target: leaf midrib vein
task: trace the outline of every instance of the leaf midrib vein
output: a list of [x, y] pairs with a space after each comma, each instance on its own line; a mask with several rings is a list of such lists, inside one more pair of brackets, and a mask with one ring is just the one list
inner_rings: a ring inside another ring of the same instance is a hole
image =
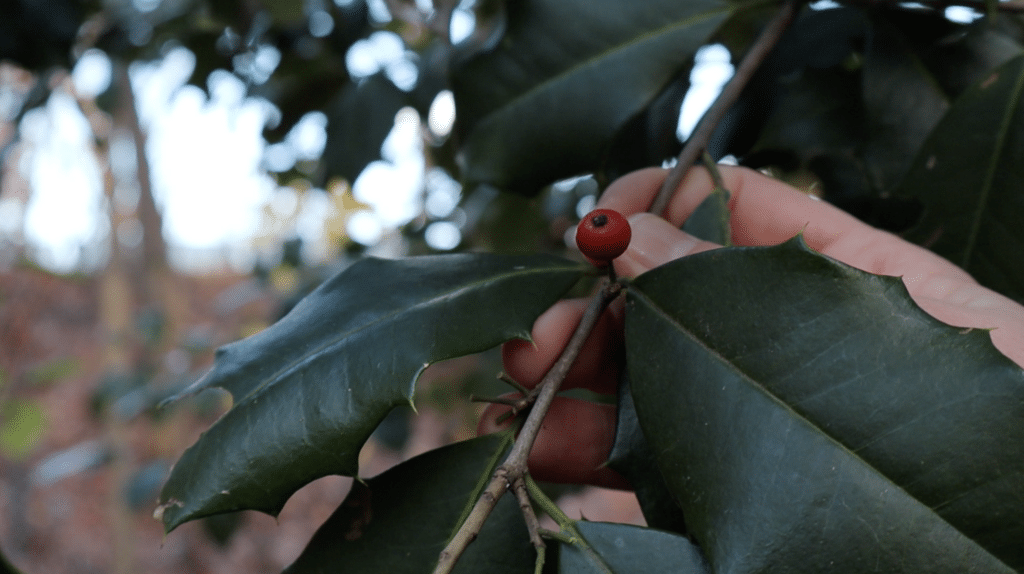
[[1010, 98], [998, 130], [994, 147], [994, 152], [987, 163], [985, 173], [971, 227], [967, 237], [962, 266], [968, 270], [978, 239], [984, 215], [989, 203], [997, 166], [1000, 162], [1001, 156], [1009, 130], [1011, 121], [1017, 110], [1022, 88], [1024, 88], [1024, 70], [1019, 70]]
[[638, 34], [628, 41], [614, 44], [608, 48], [582, 60], [578, 64], [571, 66], [526, 90], [498, 106], [494, 110], [482, 117], [478, 123], [482, 123], [495, 115], [529, 100], [536, 94], [541, 93], [562, 82], [569, 79], [581, 70], [591, 67], [613, 55], [629, 50], [636, 46], [655, 41], [681, 28], [688, 27], [720, 15], [732, 12], [736, 7], [724, 3], [721, 7], [700, 12], [675, 21], [670, 25], [653, 30], [646, 34]]
[[307, 364], [314, 361], [324, 354], [344, 345], [346, 339], [355, 334], [372, 328], [392, 319], [398, 315], [424, 308], [430, 305], [456, 296], [462, 292], [466, 292], [486, 283], [497, 283], [511, 276], [527, 276], [531, 274], [550, 273], [558, 268], [543, 267], [503, 273], [498, 275], [492, 275], [457, 287], [441, 293], [410, 306], [406, 306], [375, 318], [354, 328], [330, 338], [326, 342], [291, 362], [268, 377], [238, 401], [239, 404], [246, 402], [251, 398], [260, 394], [267, 388], [287, 378], [293, 373]]

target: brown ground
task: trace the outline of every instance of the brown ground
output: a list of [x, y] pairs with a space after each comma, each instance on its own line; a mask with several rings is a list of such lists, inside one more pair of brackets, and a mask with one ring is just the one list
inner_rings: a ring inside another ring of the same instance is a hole
[[[143, 503], [133, 510], [127, 505], [125, 491], [130, 478], [151, 463], [173, 462], [218, 415], [200, 400], [191, 400], [159, 417], [142, 414], [124, 420], [101, 408], [99, 415], [90, 408], [106, 367], [104, 361], [110, 340], [101, 330], [98, 280], [57, 278], [32, 269], [18, 269], [0, 274], [0, 405], [18, 401], [37, 404], [44, 414], [45, 430], [22, 454], [0, 451], [0, 549], [26, 574], [154, 573], [194, 574], [277, 573], [294, 560], [314, 532], [342, 500], [352, 479], [326, 476], [294, 494], [277, 520], [255, 512], [242, 513], [240, 527], [224, 545], [217, 544], [198, 522], [188, 523], [164, 538], [161, 525], [151, 517], [155, 503]], [[244, 280], [238, 276], [180, 280], [187, 297], [186, 319], [192, 333], [206, 334], [218, 346], [266, 322], [274, 306], [274, 298], [266, 293], [220, 317], [213, 303], [229, 288]], [[444, 414], [426, 405], [413, 420], [411, 438], [399, 454], [371, 442], [362, 454], [362, 472], [369, 477], [404, 459], [450, 441], [467, 437], [472, 431], [471, 421]], [[570, 516], [642, 524], [634, 497], [627, 493], [590, 489], [560, 501]], [[78, 471], [43, 486], [33, 474], [48, 457], [85, 444], [110, 455], [97, 467]], [[194, 357], [195, 371], [210, 363], [209, 353]], [[168, 383], [165, 371], [156, 377], [156, 386]], [[155, 493], [143, 489], [143, 500], [155, 500]], [[8, 408], [0, 416], [14, 416]]]

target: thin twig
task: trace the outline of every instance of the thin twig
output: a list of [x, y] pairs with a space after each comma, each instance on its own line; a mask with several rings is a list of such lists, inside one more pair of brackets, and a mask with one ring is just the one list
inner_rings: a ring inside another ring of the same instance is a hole
[[[572, 545], [583, 554], [595, 569], [606, 574], [612, 574], [611, 570], [607, 564], [590, 545], [577, 527], [577, 521], [573, 520], [560, 509], [554, 501], [549, 498], [532, 478], [528, 474], [525, 478], [527, 489], [531, 498], [538, 503], [541, 509], [551, 517], [561, 528], [560, 536], [552, 536], [562, 543]], [[551, 537], [550, 531], [544, 533]]]
[[[524, 501], [521, 489], [525, 479], [526, 488], [532, 492], [527, 463], [529, 455], [545, 417], [565, 377], [604, 309], [623, 290], [622, 282], [610, 280], [592, 299], [566, 347], [538, 385], [523, 399], [524, 405], [532, 407], [504, 463], [497, 468], [487, 486], [462, 525], [441, 553], [433, 574], [449, 574], [464, 551], [479, 533], [486, 519], [507, 489], [513, 485], [528, 524], [536, 520], [528, 500]], [[714, 128], [734, 102], [764, 57], [777, 42], [795, 15], [797, 7], [802, 0], [787, 0], [744, 58], [736, 72], [719, 97], [702, 119], [681, 153], [678, 166], [670, 174], [650, 211], [660, 214], [686, 170], [704, 150]], [[548, 512], [564, 520], [562, 526], [581, 539], [575, 544], [586, 553], [594, 554], [579, 534], [572, 522], [565, 523], [566, 516], [551, 502], [555, 509]], [[533, 525], [530, 530], [531, 541], [540, 534], [539, 527]], [[597, 566], [608, 567], [596, 556], [587, 554]]]
[[483, 397], [471, 394], [469, 398], [470, 402], [489, 403], [506, 405], [511, 406], [518, 405], [519, 399], [504, 397]]
[[542, 574], [544, 567], [546, 555], [546, 547], [538, 547], [536, 551], [535, 567], [534, 574]]
[[512, 489], [518, 501], [525, 520], [531, 541], [538, 551], [546, 546], [540, 536], [540, 525], [532, 505], [524, 477], [518, 477], [512, 484]]
[[527, 460], [544, 418], [562, 382], [607, 305], [623, 291], [622, 282], [607, 283], [592, 298], [572, 336], [559, 357], [535, 389], [536, 399], [504, 463], [496, 469], [484, 492], [473, 507], [465, 521], [441, 553], [433, 574], [449, 574], [464, 551], [479, 533], [487, 517], [493, 509], [501, 495], [513, 484], [527, 476]]
[[765, 57], [777, 43], [794, 18], [801, 0], [787, 0], [768, 24], [743, 58], [732, 77], [713, 104], [702, 117], [688, 139], [678, 158], [677, 164], [669, 173], [648, 211], [662, 216], [669, 200], [682, 180], [685, 174], [705, 149], [714, 131], [727, 111], [731, 108]]
[[512, 477], [525, 476], [527, 469], [527, 459], [545, 416], [566, 375], [604, 309], [622, 291], [622, 283], [607, 283], [591, 300], [579, 324], [559, 358], [549, 370], [538, 386], [539, 392], [531, 410], [504, 464]]
[[555, 531], [547, 529], [541, 529], [540, 533], [542, 537], [560, 542], [564, 544], [574, 544], [577, 539], [573, 536], [560, 531]]
[[[524, 396], [514, 402], [504, 403], [510, 405], [512, 408], [501, 415], [495, 420], [498, 425], [513, 417], [518, 416], [519, 413], [524, 412], [532, 405], [543, 388], [543, 384], [539, 384], [531, 390], [527, 390], [518, 383], [510, 379], [506, 373], [499, 374], [500, 379], [514, 386], [522, 392]], [[608, 280], [608, 285], [614, 285], [619, 281], [613, 265], [609, 263], [606, 268]]]
[[463, 524], [460, 529], [441, 553], [434, 574], [450, 573], [461, 555], [478, 534], [487, 518], [508, 487], [507, 473], [500, 466], [495, 472], [491, 480]]
[[705, 150], [702, 155], [702, 159], [706, 168], [711, 176], [715, 188], [720, 190], [727, 191], [724, 180], [717, 165], [710, 154]]
[[502, 381], [511, 386], [524, 395], [528, 395], [531, 391], [528, 389], [517, 381], [516, 381], [506, 373], [503, 372], [498, 374], [498, 379]]
[[[560, 507], [546, 495], [533, 478], [527, 475], [526, 480], [526, 485], [528, 492], [532, 498], [539, 505], [540, 509], [555, 521], [563, 531], [567, 531], [573, 536], [579, 536], [578, 532], [574, 527], [572, 519], [562, 511]], [[575, 541], [571, 540], [567, 543], [575, 543]]]

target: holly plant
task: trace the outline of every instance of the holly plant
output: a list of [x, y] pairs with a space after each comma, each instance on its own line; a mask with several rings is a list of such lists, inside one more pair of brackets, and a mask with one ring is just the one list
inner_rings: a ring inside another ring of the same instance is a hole
[[[247, 509], [276, 515], [294, 491], [325, 475], [360, 476], [359, 451], [389, 412], [413, 401], [417, 377], [432, 363], [484, 351], [514, 339], [529, 339], [535, 319], [571, 290], [591, 292], [590, 305], [561, 356], [537, 387], [514, 400], [510, 429], [425, 453], [372, 478], [361, 479], [286, 572], [388, 572], [979, 573], [1024, 572], [1024, 371], [994, 347], [988, 331], [947, 326], [918, 308], [899, 278], [862, 272], [810, 249], [799, 236], [771, 247], [726, 247], [677, 259], [631, 279], [616, 278], [607, 264], [629, 244], [629, 224], [615, 212], [585, 215], [576, 238], [584, 256], [565, 248], [513, 254], [481, 251], [391, 259], [363, 258], [324, 282], [272, 327], [219, 349], [213, 367], [189, 392], [215, 386], [231, 392], [234, 405], [176, 462], [156, 509], [168, 532], [189, 520]], [[702, 158], [712, 172], [722, 156], [808, 186], [837, 207], [949, 258], [990, 288], [1016, 299], [1024, 298], [1024, 22], [1018, 2], [848, 0], [810, 5], [769, 0], [488, 0], [475, 3], [477, 29], [453, 46], [444, 25], [431, 46], [409, 46], [438, 66], [433, 78], [454, 92], [457, 114], [454, 132], [435, 152], [467, 189], [542, 197], [556, 181], [588, 173], [599, 188], [628, 171], [678, 158], [666, 189]], [[616, 298], [625, 298], [625, 375], [617, 395], [617, 437], [608, 462], [636, 491], [647, 527], [569, 519], [532, 479], [526, 457], [551, 402], [591, 328]], [[674, 138], [679, 105], [706, 47], [725, 48], [736, 71], [684, 144]], [[728, 189], [717, 189], [686, 225], [709, 240], [729, 244]], [[447, 22], [455, 3], [435, 1], [430, 22]], [[391, 13], [415, 20], [419, 4], [395, 2]], [[558, 530], [539, 528], [538, 512], [551, 516]]]

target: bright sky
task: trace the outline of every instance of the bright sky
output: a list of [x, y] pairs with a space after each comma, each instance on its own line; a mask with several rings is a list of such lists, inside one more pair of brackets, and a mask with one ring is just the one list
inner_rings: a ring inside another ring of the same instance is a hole
[[[214, 73], [209, 80], [210, 97], [197, 87], [183, 85], [192, 72], [195, 57], [183, 48], [172, 50], [158, 63], [132, 66], [131, 76], [143, 125], [147, 132], [154, 196], [163, 213], [165, 238], [173, 246], [197, 250], [244, 246], [256, 232], [261, 207], [278, 186], [260, 167], [265, 144], [260, 133], [273, 111], [267, 102], [245, 97], [243, 83], [228, 72]], [[91, 148], [92, 131], [73, 98], [57, 90], [44, 107], [31, 111], [21, 123], [21, 135], [29, 150], [19, 167], [32, 183], [33, 192], [24, 214], [24, 237], [42, 264], [58, 271], [101, 265], [111, 225], [104, 206], [101, 170]], [[124, 134], [117, 134], [110, 141], [110, 164], [115, 177], [115, 201], [130, 213], [138, 199], [134, 142]], [[85, 54], [72, 73], [76, 90], [86, 98], [104, 90], [110, 79], [110, 63], [101, 52]], [[305, 147], [303, 155], [319, 155], [322, 148], [324, 119], [310, 116], [296, 131]], [[133, 229], [117, 229], [118, 237], [131, 244]], [[308, 150], [318, 142], [320, 149]]]
[[[19, 168], [33, 183], [33, 191], [24, 213], [24, 236], [29, 245], [35, 248], [37, 257], [44, 266], [60, 270], [72, 270], [82, 257], [89, 257], [82, 252], [95, 253], [99, 238], [107, 233], [110, 225], [94, 216], [101, 207], [100, 169], [93, 157], [82, 152], [93, 133], [71, 97], [56, 93], [43, 108], [33, 110], [25, 116], [20, 127], [22, 141], [31, 146], [31, 152], [21, 156]], [[3, 197], [2, 201], [15, 201]]]
[[[208, 80], [209, 95], [197, 87], [184, 84], [194, 67], [194, 55], [179, 47], [157, 62], [132, 66], [131, 75], [141, 119], [146, 133], [154, 196], [162, 212], [165, 238], [171, 247], [187, 254], [224, 254], [241, 269], [254, 261], [251, 243], [264, 216], [263, 206], [269, 203], [278, 215], [290, 215], [299, 210], [294, 234], [317, 234], [330, 208], [313, 193], [301, 206], [290, 188], [280, 188], [264, 168], [264, 160], [283, 172], [299, 160], [319, 158], [325, 142], [326, 117], [321, 113], [308, 114], [288, 135], [283, 143], [268, 147], [262, 137], [263, 127], [276, 113], [267, 101], [246, 97], [243, 81], [225, 71], [215, 72]], [[23, 216], [23, 234], [35, 257], [45, 266], [60, 272], [103, 265], [111, 224], [106, 214], [100, 166], [91, 151], [92, 131], [73, 98], [56, 91], [46, 105], [29, 113], [21, 124], [21, 135], [30, 152], [24, 155], [19, 169], [32, 182], [33, 194], [22, 215], [11, 202], [0, 205], [0, 215]], [[138, 197], [134, 143], [121, 134], [111, 139], [110, 162], [116, 180], [115, 201], [131, 213]], [[110, 79], [110, 62], [100, 51], [84, 55], [72, 73], [76, 91], [85, 98], [104, 91]], [[129, 244], [139, 231], [127, 226], [114, 232]]]

